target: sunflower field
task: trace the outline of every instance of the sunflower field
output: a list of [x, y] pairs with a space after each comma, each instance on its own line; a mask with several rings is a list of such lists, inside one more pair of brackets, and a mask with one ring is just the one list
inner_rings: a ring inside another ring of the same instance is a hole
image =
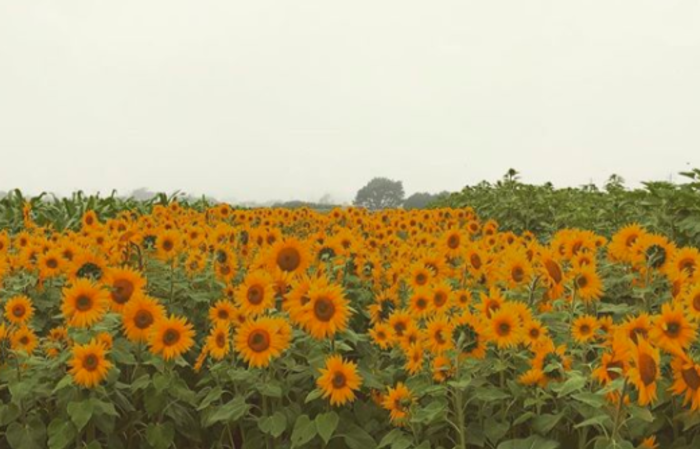
[[5, 203], [0, 238], [0, 448], [206, 448], [569, 449], [648, 448], [697, 449], [700, 445], [700, 358], [697, 334], [700, 317], [700, 251], [630, 221], [606, 234], [580, 228], [564, 228], [545, 233], [511, 232], [468, 206], [406, 211], [338, 208], [324, 214], [307, 209], [237, 209], [225, 204], [184, 204], [164, 197], [147, 204], [126, 200], [92, 201], [82, 197], [49, 204], [13, 196]]

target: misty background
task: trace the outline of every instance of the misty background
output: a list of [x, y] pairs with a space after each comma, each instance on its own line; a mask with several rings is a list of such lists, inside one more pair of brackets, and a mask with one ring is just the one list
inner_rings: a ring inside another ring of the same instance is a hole
[[700, 3], [694, 0], [596, 0], [584, 2], [565, 0], [424, 1], [400, 0], [339, 2], [326, 0], [225, 2], [168, 0], [101, 2], [92, 0], [30, 1], [0, 0], [0, 190], [19, 188], [33, 195], [45, 190], [65, 195], [75, 190], [128, 193], [138, 189], [206, 195], [231, 202], [308, 200], [348, 203], [371, 178], [382, 176], [403, 181], [405, 193], [455, 191], [468, 184], [497, 179], [514, 166], [525, 182], [571, 186], [603, 182], [615, 172], [632, 184], [647, 180], [676, 180], [675, 173], [700, 164]]

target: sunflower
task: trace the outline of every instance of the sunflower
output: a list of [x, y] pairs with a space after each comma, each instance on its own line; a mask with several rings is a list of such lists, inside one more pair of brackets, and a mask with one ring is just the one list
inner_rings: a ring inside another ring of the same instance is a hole
[[422, 287], [427, 287], [434, 275], [432, 271], [424, 265], [417, 263], [411, 268], [409, 273], [410, 277], [408, 283], [413, 289], [418, 289]]
[[122, 315], [122, 320], [125, 333], [128, 339], [135, 342], [146, 342], [154, 324], [165, 316], [165, 309], [156, 299], [145, 295], [140, 295], [133, 298], [124, 308]]
[[404, 354], [406, 358], [405, 369], [410, 375], [414, 375], [421, 371], [423, 367], [424, 362], [425, 358], [425, 352], [422, 344], [418, 343], [414, 343], [408, 347], [401, 348], [404, 350]]
[[81, 278], [72, 282], [71, 286], [63, 288], [63, 300], [61, 308], [64, 317], [70, 326], [83, 327], [88, 327], [101, 320], [107, 311], [109, 300], [109, 293], [99, 285], [88, 279]]
[[495, 343], [499, 349], [515, 346], [522, 341], [523, 335], [523, 331], [522, 324], [518, 316], [512, 308], [505, 305], [492, 314], [488, 324], [488, 335], [491, 341]]
[[340, 331], [344, 331], [347, 327], [351, 311], [349, 307], [349, 302], [343, 294], [342, 287], [333, 284], [314, 288], [308, 292], [309, 301], [304, 307], [300, 319], [302, 325], [307, 332], [317, 339], [321, 339], [331, 337]]
[[403, 310], [397, 310], [390, 315], [388, 322], [390, 328], [392, 332], [392, 338], [396, 340], [400, 339], [413, 321], [412, 317], [407, 311]]
[[392, 331], [388, 324], [382, 323], [376, 323], [369, 331], [369, 335], [374, 343], [382, 349], [386, 349], [391, 346], [391, 333]]
[[629, 339], [632, 343], [637, 344], [640, 337], [645, 339], [649, 338], [649, 334], [652, 328], [652, 320], [648, 313], [642, 313], [637, 316], [629, 317], [618, 328], [618, 333], [622, 334], [623, 338]]
[[686, 279], [690, 282], [694, 282], [700, 279], [700, 252], [695, 248], [685, 247], [677, 250], [674, 255], [668, 267], [669, 274], [673, 278], [677, 278], [682, 277]]
[[237, 303], [241, 310], [249, 316], [254, 317], [264, 312], [268, 309], [273, 308], [275, 304], [274, 291], [272, 287], [272, 278], [264, 270], [257, 270], [247, 274], [244, 279], [243, 283], [238, 287], [235, 297]]
[[694, 412], [700, 408], [700, 365], [694, 362], [692, 358], [682, 351], [678, 351], [672, 359], [671, 366], [674, 382], [670, 389], [677, 396], [683, 395], [683, 405], [691, 404], [691, 411]]
[[682, 301], [685, 305], [692, 318], [696, 320], [700, 319], [700, 283], [694, 285], [684, 293], [682, 297]]
[[278, 241], [271, 247], [268, 259], [268, 265], [272, 271], [278, 269], [287, 273], [298, 274], [304, 273], [308, 267], [311, 261], [310, 252], [306, 244], [295, 238], [290, 237], [283, 240]]
[[133, 296], [141, 294], [147, 282], [140, 273], [130, 268], [112, 268], [107, 271], [105, 279], [106, 286], [110, 288], [110, 305], [112, 309], [117, 312], [121, 312], [126, 304], [130, 301]]
[[596, 271], [595, 266], [583, 266], [573, 272], [574, 280], [574, 284], [578, 298], [582, 299], [585, 302], [589, 302], [599, 300], [602, 295], [602, 283]]
[[452, 348], [452, 327], [449, 321], [446, 317], [438, 317], [428, 321], [426, 330], [427, 344], [429, 350], [435, 355], [439, 355]]
[[539, 385], [543, 387], [546, 385], [546, 379], [543, 372], [540, 369], [532, 368], [519, 376], [518, 381], [522, 384], [528, 386]]
[[332, 406], [345, 404], [354, 401], [355, 397], [355, 391], [359, 390], [362, 380], [357, 371], [357, 366], [354, 362], [346, 361], [339, 355], [326, 358], [325, 368], [319, 369], [321, 376], [316, 380], [317, 385], [323, 393], [323, 398], [330, 398], [330, 403]]
[[161, 230], [157, 235], [155, 245], [157, 258], [163, 261], [170, 262], [176, 258], [182, 248], [182, 240], [181, 235], [176, 231], [171, 229], [169, 230]]
[[456, 229], [452, 229], [444, 233], [441, 239], [441, 249], [445, 251], [445, 254], [452, 258], [459, 256], [465, 246], [468, 242], [470, 238], [461, 231]]
[[453, 292], [451, 287], [447, 282], [442, 282], [435, 285], [432, 289], [432, 308], [435, 313], [445, 313], [449, 310], [452, 305], [453, 299]]
[[217, 323], [219, 322], [230, 323], [232, 320], [237, 309], [233, 303], [229, 301], [225, 300], [218, 300], [209, 310], [209, 319], [213, 322]]
[[92, 388], [96, 386], [106, 378], [112, 365], [106, 358], [106, 351], [105, 346], [93, 339], [90, 343], [83, 345], [74, 345], [72, 350], [73, 358], [67, 362], [71, 368], [69, 371], [72, 376], [75, 383], [88, 388]]
[[394, 310], [396, 307], [396, 300], [394, 296], [387, 292], [383, 292], [377, 296], [374, 303], [368, 306], [368, 311], [370, 315], [370, 320], [372, 323], [385, 322]]
[[431, 292], [426, 288], [417, 288], [409, 300], [409, 309], [412, 315], [416, 318], [424, 318], [432, 313], [432, 307]]
[[65, 262], [61, 255], [60, 251], [56, 249], [52, 249], [40, 255], [37, 260], [37, 266], [39, 270], [40, 278], [45, 279], [55, 277], [60, 275], [65, 264]]
[[186, 318], [182, 317], [171, 316], [171, 317], [161, 319], [155, 323], [152, 330], [149, 335], [148, 341], [150, 348], [150, 352], [156, 355], [161, 355], [166, 361], [179, 356], [187, 351], [193, 346], [194, 342], [193, 338], [195, 334], [191, 324], [188, 324]]
[[216, 360], [221, 360], [230, 352], [229, 333], [230, 333], [229, 324], [225, 322], [218, 322], [207, 338], [206, 345], [209, 354]]
[[530, 279], [532, 272], [532, 267], [525, 253], [521, 251], [509, 250], [504, 257], [501, 268], [501, 278], [509, 288], [515, 288], [528, 282]]
[[492, 314], [499, 310], [505, 302], [503, 295], [499, 289], [495, 288], [491, 288], [488, 294], [484, 292], [481, 293], [481, 301], [477, 306], [477, 310], [479, 310], [483, 316], [487, 318], [491, 318]]
[[23, 326], [13, 332], [10, 336], [10, 348], [16, 351], [19, 350], [26, 352], [28, 354], [32, 354], [38, 345], [38, 338], [33, 331], [25, 326]]
[[81, 249], [78, 253], [74, 255], [72, 260], [68, 269], [68, 277], [70, 280], [83, 279], [90, 279], [96, 281], [101, 280], [107, 268], [107, 262], [103, 255], [94, 253], [85, 249]]
[[596, 318], [590, 315], [586, 315], [578, 318], [572, 323], [572, 335], [575, 341], [582, 343], [586, 343], [591, 340], [595, 339], [599, 324]]
[[546, 340], [538, 345], [534, 349], [535, 355], [531, 363], [533, 368], [542, 373], [541, 385], [545, 385], [551, 381], [562, 381], [564, 378], [564, 373], [570, 369], [571, 363], [570, 359], [566, 354], [566, 345], [557, 346], [550, 340]]
[[[621, 375], [625, 375], [629, 368], [629, 364], [625, 352], [616, 350], [604, 353], [602, 356], [600, 364], [592, 373], [592, 377], [598, 380], [602, 385], [606, 385], [611, 382], [619, 378]], [[621, 372], [615, 371], [620, 370]]]
[[453, 377], [456, 371], [454, 367], [450, 358], [444, 355], [441, 355], [434, 358], [431, 366], [432, 370], [432, 374], [433, 380], [440, 383], [444, 382], [450, 378]]
[[279, 357], [289, 344], [289, 329], [280, 329], [285, 325], [281, 321], [267, 317], [263, 317], [243, 323], [238, 330], [235, 337], [235, 349], [251, 367], [264, 367], [268, 366], [273, 358]]
[[650, 333], [650, 338], [661, 348], [669, 352], [673, 352], [678, 347], [685, 349], [689, 347], [696, 339], [696, 331], [697, 325], [689, 321], [685, 318], [685, 310], [680, 306], [675, 306], [668, 303], [662, 305], [662, 314], [655, 318], [653, 327]]
[[548, 338], [548, 329], [542, 325], [541, 321], [537, 319], [531, 319], [526, 321], [523, 327], [524, 328], [523, 337], [523, 341], [527, 346], [532, 347], [536, 346]]
[[18, 325], [24, 325], [31, 319], [34, 313], [34, 308], [31, 299], [24, 295], [18, 295], [9, 299], [6, 303], [4, 309], [4, 316], [9, 322]]
[[628, 379], [637, 389], [639, 393], [638, 401], [640, 406], [645, 406], [651, 402], [653, 403], [656, 399], [657, 381], [661, 375], [660, 364], [660, 357], [658, 349], [652, 347], [643, 337], [639, 337], [637, 344], [631, 345], [631, 351], [633, 367], [628, 370]]
[[611, 260], [626, 261], [631, 261], [632, 249], [637, 240], [646, 233], [643, 228], [636, 224], [631, 224], [619, 230], [612, 238], [608, 247], [608, 255]]
[[410, 411], [411, 406], [415, 400], [412, 393], [403, 383], [399, 382], [394, 388], [390, 387], [383, 400], [382, 405], [384, 408], [390, 412], [390, 417], [393, 424], [400, 426], [406, 424]]
[[452, 344], [459, 352], [461, 358], [468, 358], [483, 359], [486, 354], [486, 340], [485, 335], [486, 331], [486, 327], [482, 319], [468, 312], [464, 312], [463, 314], [452, 319], [451, 335]]

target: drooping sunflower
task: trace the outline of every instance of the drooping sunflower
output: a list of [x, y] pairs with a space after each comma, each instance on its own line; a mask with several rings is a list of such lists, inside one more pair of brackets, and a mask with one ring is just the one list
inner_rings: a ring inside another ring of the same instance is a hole
[[414, 401], [413, 393], [403, 383], [399, 382], [394, 388], [390, 387], [384, 397], [382, 404], [383, 407], [390, 412], [390, 418], [393, 424], [399, 426], [405, 425], [410, 414], [410, 409]]
[[534, 348], [535, 355], [532, 361], [532, 368], [542, 373], [542, 377], [540, 380], [540, 385], [545, 385], [552, 380], [556, 382], [564, 380], [565, 372], [569, 370], [571, 365], [571, 360], [566, 354], [566, 345], [555, 346], [551, 340], [546, 340]]
[[192, 325], [188, 323], [186, 318], [182, 317], [171, 316], [168, 318], [162, 318], [154, 324], [148, 339], [150, 352], [156, 355], [161, 355], [166, 361], [179, 356], [188, 351], [194, 344], [194, 339], [195, 332]]
[[272, 271], [278, 269], [287, 273], [298, 274], [304, 273], [308, 267], [311, 261], [310, 252], [307, 245], [301, 241], [293, 237], [289, 237], [275, 243], [271, 248], [268, 258], [268, 265]]
[[324, 398], [330, 398], [330, 403], [332, 406], [345, 404], [354, 401], [355, 397], [355, 391], [359, 390], [362, 382], [361, 378], [357, 371], [357, 366], [354, 362], [346, 361], [339, 355], [335, 355], [326, 359], [325, 368], [319, 369], [321, 375], [317, 380], [317, 385], [322, 392]]
[[222, 360], [230, 351], [229, 335], [230, 333], [229, 323], [219, 321], [212, 330], [209, 336], [207, 337], [206, 346], [209, 353], [215, 360]]
[[9, 322], [18, 325], [24, 325], [30, 321], [34, 313], [34, 308], [31, 299], [25, 295], [18, 295], [9, 299], [6, 303], [4, 309], [4, 316]]
[[80, 278], [72, 282], [70, 286], [63, 289], [63, 300], [61, 308], [64, 317], [69, 325], [77, 327], [88, 327], [101, 320], [107, 311], [109, 300], [109, 293], [99, 285], [88, 279]]
[[657, 396], [657, 381], [661, 375], [659, 350], [651, 346], [644, 337], [639, 337], [637, 344], [630, 345], [633, 366], [628, 371], [628, 380], [637, 388], [639, 395], [638, 401], [640, 406], [644, 406], [655, 401]]
[[452, 363], [452, 360], [448, 357], [444, 355], [441, 355], [434, 358], [431, 366], [432, 370], [432, 377], [435, 381], [440, 383], [444, 382], [455, 375], [455, 368]]
[[454, 318], [452, 322], [452, 330], [451, 337], [454, 348], [458, 350], [461, 358], [468, 358], [483, 359], [486, 354], [486, 340], [485, 335], [486, 331], [486, 327], [482, 319], [468, 312], [465, 312]]
[[275, 305], [274, 291], [272, 287], [272, 279], [264, 270], [257, 270], [247, 274], [244, 279], [243, 283], [238, 288], [235, 295], [236, 301], [241, 310], [249, 316], [253, 317], [261, 314]]
[[145, 295], [138, 295], [128, 302], [122, 313], [122, 320], [124, 331], [128, 339], [135, 342], [143, 342], [147, 341], [152, 328], [156, 322], [161, 320], [165, 315], [165, 309], [156, 299]]
[[505, 305], [492, 314], [488, 324], [488, 333], [489, 339], [495, 343], [499, 349], [515, 346], [522, 341], [523, 335], [523, 330], [521, 321], [515, 311]]
[[586, 315], [576, 318], [572, 324], [572, 335], [575, 341], [583, 344], [595, 339], [599, 324], [596, 318], [590, 315]]
[[668, 352], [675, 352], [678, 347], [685, 349], [689, 347], [696, 339], [696, 333], [697, 325], [685, 318], [685, 310], [680, 306], [674, 306], [671, 304], [667, 303], [662, 305], [662, 313], [654, 319], [654, 324], [650, 333], [650, 339], [659, 347]]
[[674, 383], [671, 387], [671, 391], [678, 396], [683, 396], [683, 405], [691, 404], [691, 411], [695, 412], [696, 410], [700, 409], [700, 365], [696, 363], [686, 353], [680, 352], [672, 359], [671, 365]]
[[111, 309], [117, 312], [121, 312], [126, 304], [130, 301], [133, 296], [141, 294], [147, 282], [140, 273], [130, 268], [112, 268], [107, 271], [105, 278], [105, 284], [110, 288], [110, 305]]
[[92, 388], [96, 386], [106, 378], [112, 366], [111, 362], [106, 359], [106, 352], [105, 346], [93, 339], [90, 343], [83, 345], [74, 345], [72, 350], [73, 358], [67, 362], [71, 368], [69, 371], [72, 376], [75, 383], [88, 388]]
[[285, 324], [277, 320], [267, 317], [264, 317], [248, 321], [240, 326], [235, 337], [235, 349], [251, 367], [265, 367], [269, 365], [272, 359], [279, 357], [289, 344], [289, 339], [288, 330], [282, 330], [279, 328]]
[[346, 329], [351, 313], [349, 306], [349, 301], [345, 298], [341, 286], [333, 284], [328, 285], [313, 289], [308, 292], [309, 301], [304, 307], [300, 319], [302, 325], [306, 331], [316, 338], [319, 339], [330, 337]]
[[88, 279], [98, 281], [102, 279], [107, 268], [107, 262], [105, 258], [102, 254], [97, 254], [86, 249], [81, 249], [78, 253], [74, 255], [69, 267], [67, 270], [68, 278], [71, 280], [82, 279]]

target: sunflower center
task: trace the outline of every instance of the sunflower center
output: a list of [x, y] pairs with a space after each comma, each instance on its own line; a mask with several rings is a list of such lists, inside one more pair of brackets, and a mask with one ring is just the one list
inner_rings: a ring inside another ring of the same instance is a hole
[[176, 344], [180, 339], [180, 333], [175, 329], [170, 328], [165, 331], [162, 339], [163, 343], [167, 346], [172, 346]]
[[132, 282], [126, 279], [119, 279], [114, 282], [112, 294], [112, 299], [118, 304], [124, 304], [129, 301], [133, 293], [135, 288]]
[[169, 252], [170, 251], [174, 248], [174, 243], [172, 240], [168, 239], [164, 239], [164, 240], [162, 243], [162, 249]]
[[639, 354], [639, 370], [641, 379], [644, 385], [647, 386], [651, 385], [656, 379], [658, 368], [656, 363], [654, 359], [649, 355], [645, 353]]
[[443, 292], [436, 292], [434, 296], [434, 303], [436, 307], [440, 307], [444, 305], [447, 301], [447, 295]]
[[258, 285], [253, 285], [248, 289], [247, 294], [247, 298], [250, 304], [254, 305], [258, 305], [262, 303], [264, 298], [264, 291], [262, 286]]
[[629, 249], [635, 243], [638, 237], [638, 236], [634, 234], [629, 236], [628, 236], [625, 242], [626, 245]]
[[346, 377], [343, 373], [339, 372], [335, 372], [332, 379], [332, 384], [335, 389], [340, 389], [346, 386], [347, 381]]
[[420, 285], [424, 285], [427, 281], [428, 280], [426, 275], [424, 273], [421, 273], [417, 274], [415, 279], [417, 284]]
[[696, 267], [695, 261], [692, 259], [683, 259], [679, 264], [680, 269], [686, 271], [693, 277]]
[[54, 258], [48, 258], [46, 262], [46, 266], [51, 269], [54, 269], [58, 267], [58, 261]]
[[422, 310], [426, 308], [427, 306], [427, 302], [424, 298], [420, 298], [416, 301], [416, 305], [419, 310]]
[[140, 310], [136, 312], [134, 319], [134, 323], [137, 328], [143, 330], [148, 328], [154, 323], [154, 318], [151, 312], [147, 310]]
[[28, 345], [30, 342], [30, 341], [29, 337], [25, 335], [26, 336], [22, 336], [19, 340], [20, 344], [24, 346]]
[[251, 332], [248, 338], [248, 345], [252, 351], [259, 353], [266, 351], [270, 346], [270, 337], [267, 331], [260, 329], [258, 329]]
[[218, 310], [217, 315], [219, 319], [224, 320], [228, 320], [229, 318], [229, 314], [227, 310], [222, 308]]
[[402, 322], [399, 322], [394, 325], [394, 329], [395, 333], [399, 336], [403, 336], [404, 333], [406, 329], [406, 324]]
[[12, 314], [17, 318], [21, 318], [25, 315], [26, 311], [24, 306], [20, 304], [17, 304], [12, 310]]
[[452, 234], [448, 239], [447, 243], [449, 248], [452, 249], [456, 249], [458, 248], [460, 243], [460, 239], [458, 235]]
[[694, 310], [700, 312], [700, 293], [693, 297], [692, 305], [693, 305]]
[[524, 271], [522, 267], [517, 266], [512, 269], [512, 278], [515, 282], [519, 283], [523, 281], [525, 275]]
[[681, 373], [684, 380], [690, 389], [694, 390], [698, 390], [700, 387], [700, 376], [697, 371], [695, 367], [692, 367], [687, 369], [683, 369]]
[[584, 324], [580, 326], [580, 333], [583, 335], [587, 335], [591, 333], [591, 328], [588, 324]]
[[80, 312], [84, 312], [90, 310], [92, 307], [92, 298], [86, 295], [80, 295], [76, 300], [76, 309], [80, 311]]
[[439, 330], [437, 330], [434, 334], [434, 338], [436, 342], [440, 345], [444, 345], [446, 342], [446, 340], [441, 329]]
[[576, 281], [578, 287], [581, 289], [585, 288], [588, 284], [588, 278], [585, 276], [579, 276]]
[[544, 263], [545, 268], [555, 284], [559, 284], [563, 279], [563, 275], [560, 266], [554, 261], [550, 259], [546, 259]]
[[630, 337], [632, 341], [636, 344], [638, 344], [638, 340], [640, 336], [644, 338], [645, 339], [647, 339], [648, 335], [647, 329], [639, 327], [636, 327], [631, 330]]
[[316, 302], [314, 306], [314, 314], [320, 321], [327, 322], [331, 320], [335, 314], [336, 308], [332, 301], [326, 298], [319, 298]]
[[511, 326], [509, 323], [503, 322], [497, 326], [497, 331], [498, 335], [503, 337], [509, 335], [511, 330]]
[[224, 348], [226, 343], [226, 339], [224, 334], [222, 333], [218, 333], [220, 334], [217, 334], [215, 339], [216, 345], [220, 348]]
[[679, 323], [675, 321], [672, 321], [666, 324], [666, 335], [671, 338], [676, 338], [680, 335], [681, 327], [680, 323]]
[[482, 264], [482, 262], [480, 256], [476, 254], [472, 254], [470, 257], [470, 261], [473, 267], [478, 270], [479, 269], [481, 268]]
[[276, 260], [277, 264], [282, 271], [293, 272], [300, 266], [301, 262], [301, 256], [297, 249], [288, 247], [289, 248], [283, 248], [278, 254]]
[[88, 354], [83, 360], [83, 368], [88, 371], [92, 371], [96, 370], [99, 364], [99, 360], [97, 356], [94, 354]]
[[529, 330], [529, 336], [533, 339], [538, 339], [540, 335], [540, 330], [536, 327], [534, 327]]

